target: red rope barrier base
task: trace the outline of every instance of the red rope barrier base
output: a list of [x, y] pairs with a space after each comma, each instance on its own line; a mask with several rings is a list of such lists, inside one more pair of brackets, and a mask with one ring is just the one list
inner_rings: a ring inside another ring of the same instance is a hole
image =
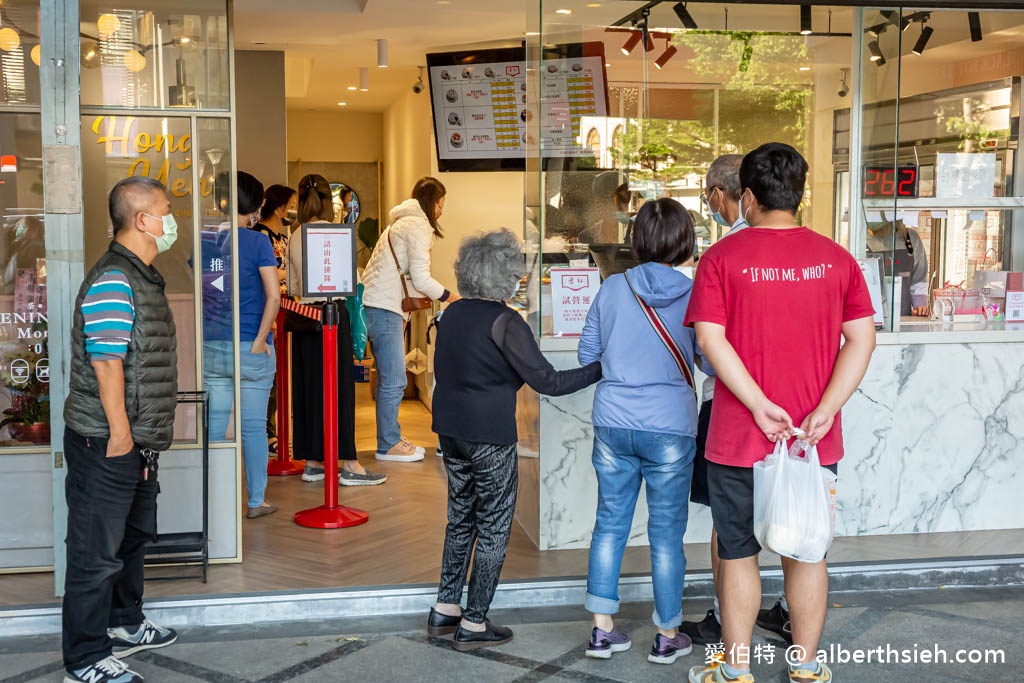
[[304, 461], [294, 461], [289, 456], [286, 460], [280, 458], [269, 461], [267, 470], [268, 476], [293, 476], [302, 474], [304, 470]]
[[333, 529], [357, 526], [366, 523], [370, 515], [365, 511], [359, 509], [340, 506], [331, 509], [323, 506], [298, 512], [294, 515], [294, 519], [297, 524], [306, 527], [324, 529]]

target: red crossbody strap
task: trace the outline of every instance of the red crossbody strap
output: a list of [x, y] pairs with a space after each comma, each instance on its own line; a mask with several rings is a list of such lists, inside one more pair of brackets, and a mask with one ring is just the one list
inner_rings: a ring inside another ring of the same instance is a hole
[[675, 340], [671, 335], [661, 318], [653, 307], [649, 306], [634, 290], [627, 275], [625, 275], [627, 285], [653, 328], [676, 363], [689, 386], [696, 392], [695, 382], [685, 356]]

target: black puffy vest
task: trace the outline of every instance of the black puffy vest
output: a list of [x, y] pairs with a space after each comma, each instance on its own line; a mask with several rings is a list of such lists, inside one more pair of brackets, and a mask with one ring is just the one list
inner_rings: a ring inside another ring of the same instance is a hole
[[100, 399], [97, 377], [86, 352], [82, 303], [93, 282], [104, 273], [115, 270], [125, 273], [132, 289], [135, 313], [130, 343], [124, 365], [126, 410], [134, 441], [140, 446], [162, 451], [172, 444], [176, 404], [177, 380], [176, 330], [171, 310], [166, 297], [164, 279], [154, 267], [145, 265], [133, 252], [114, 241], [85, 278], [76, 301], [72, 334], [72, 357], [70, 391], [64, 409], [64, 417], [67, 427], [84, 436], [109, 437], [109, 426]]

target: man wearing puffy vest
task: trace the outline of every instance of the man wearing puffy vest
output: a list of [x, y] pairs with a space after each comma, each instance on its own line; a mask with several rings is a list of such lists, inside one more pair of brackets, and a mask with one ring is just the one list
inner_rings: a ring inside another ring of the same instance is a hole
[[71, 387], [65, 407], [64, 451], [68, 467], [66, 497], [68, 510], [66, 583], [63, 604], [63, 653], [66, 683], [136, 683], [143, 678], [129, 669], [120, 659], [140, 651], [170, 645], [178, 635], [145, 619], [142, 609], [145, 545], [156, 538], [157, 456], [172, 443], [177, 388], [176, 328], [164, 290], [164, 279], [152, 264], [157, 255], [169, 249], [177, 237], [177, 228], [164, 186], [148, 177], [132, 177], [116, 183], [108, 198], [115, 240], [85, 278], [77, 298], [72, 333]]

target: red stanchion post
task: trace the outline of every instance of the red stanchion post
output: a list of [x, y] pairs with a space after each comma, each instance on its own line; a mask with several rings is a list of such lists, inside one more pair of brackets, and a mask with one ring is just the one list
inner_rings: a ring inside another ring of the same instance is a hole
[[324, 475], [325, 505], [297, 512], [294, 517], [297, 524], [307, 527], [325, 529], [341, 528], [359, 525], [368, 522], [368, 513], [362, 510], [340, 506], [338, 500], [338, 370], [337, 327], [339, 319], [339, 306], [329, 299], [322, 310], [324, 386]]
[[275, 334], [276, 352], [277, 412], [277, 457], [268, 461], [268, 476], [292, 476], [302, 474], [305, 462], [292, 460], [290, 456], [290, 421], [289, 417], [290, 393], [290, 382], [287, 334], [284, 329], [285, 310], [281, 308], [277, 317]]

